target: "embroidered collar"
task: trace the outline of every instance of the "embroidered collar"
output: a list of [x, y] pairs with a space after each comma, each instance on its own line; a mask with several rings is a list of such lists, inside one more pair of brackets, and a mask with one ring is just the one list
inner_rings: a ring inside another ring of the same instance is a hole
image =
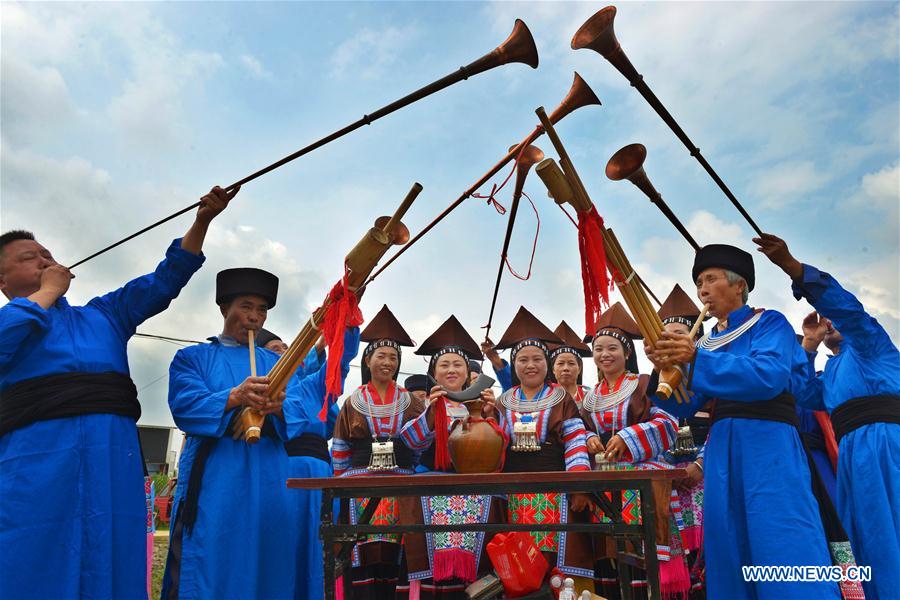
[[[714, 338], [715, 328], [713, 328], [697, 342], [696, 346], [703, 349], [713, 351], [730, 343], [745, 333], [757, 323], [765, 311], [762, 309], [755, 310], [750, 307], [745, 305], [729, 314], [728, 319], [729, 326], [723, 332], [717, 333]], [[740, 322], [740, 325], [733, 325]]]
[[544, 390], [533, 399], [529, 400], [520, 397], [520, 386], [516, 386], [505, 392], [498, 398], [499, 403], [506, 408], [515, 412], [522, 413], [526, 413], [539, 412], [553, 407], [565, 398], [566, 394], [565, 390], [557, 384], [552, 384], [549, 386], [545, 386]]
[[367, 384], [358, 388], [351, 395], [349, 399], [352, 407], [362, 414], [368, 417], [381, 418], [390, 417], [403, 412], [408, 408], [411, 402], [411, 395], [396, 385], [392, 385], [387, 394], [391, 397], [390, 403], [376, 404], [374, 400], [373, 389]]
[[627, 372], [622, 375], [621, 383], [617, 382], [617, 389], [611, 393], [607, 394], [602, 394], [602, 382], [597, 384], [593, 390], [585, 396], [582, 406], [587, 412], [602, 412], [609, 409], [630, 398], [637, 388], [639, 381], [639, 377], [631, 373]]

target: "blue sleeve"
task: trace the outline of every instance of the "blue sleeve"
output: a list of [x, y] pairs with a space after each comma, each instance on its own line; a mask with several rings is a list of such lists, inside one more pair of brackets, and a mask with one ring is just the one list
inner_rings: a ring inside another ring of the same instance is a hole
[[166, 309], [174, 298], [175, 299], [194, 273], [200, 268], [205, 260], [203, 255], [195, 255], [181, 248], [181, 238], [173, 241], [167, 250], [165, 258], [159, 264], [154, 272], [134, 279], [117, 290], [93, 299], [89, 304], [101, 310], [119, 326], [124, 337], [130, 337], [141, 323]]
[[177, 427], [187, 434], [220, 438], [225, 432], [234, 410], [225, 412], [225, 408], [231, 389], [217, 390], [209, 389], [203, 376], [203, 370], [196, 354], [190, 347], [177, 352], [170, 366], [169, 377], [169, 406]]
[[6, 364], [11, 362], [21, 344], [31, 335], [48, 331], [50, 327], [50, 318], [49, 313], [36, 303], [24, 298], [14, 298], [0, 309], [0, 364]]
[[[289, 440], [308, 430], [310, 423], [318, 422], [318, 414], [325, 400], [327, 365], [323, 364], [317, 372], [302, 378], [296, 376], [291, 379], [297, 382], [295, 389], [290, 390], [283, 405], [283, 412]], [[357, 355], [359, 348], [360, 331], [358, 327], [346, 329], [344, 340], [344, 348], [341, 360], [341, 371], [342, 385], [349, 373], [351, 360]], [[331, 436], [339, 410], [336, 403], [332, 403], [326, 421], [326, 427], [327, 437]]]
[[298, 373], [301, 378], [314, 373], [318, 371], [321, 366], [325, 364], [327, 359], [325, 350], [318, 351], [314, 346], [309, 352], [298, 370]]
[[783, 315], [775, 311], [765, 311], [758, 322], [745, 335], [752, 335], [750, 352], [745, 354], [730, 353], [726, 351], [712, 351], [698, 347], [693, 372], [692, 390], [705, 397], [748, 402], [769, 400], [790, 388], [794, 355], [793, 351], [797, 343], [793, 330]]
[[830, 319], [848, 344], [861, 356], [871, 356], [894, 350], [894, 345], [886, 331], [874, 318], [869, 315], [856, 297], [845, 289], [829, 274], [804, 263], [802, 279], [792, 284], [792, 291], [797, 299], [804, 298], [823, 316]]
[[824, 403], [823, 384], [822, 377], [816, 374], [814, 362], [816, 357], [816, 352], [807, 352], [801, 347], [798, 352], [803, 354], [805, 359], [795, 370], [795, 374], [792, 378], [792, 392], [798, 406], [811, 410], [827, 410]]
[[495, 369], [496, 380], [499, 382], [503, 391], [506, 391], [512, 388], [512, 380], [511, 367], [507, 361], [501, 359], [504, 365], [503, 369], [497, 370]]

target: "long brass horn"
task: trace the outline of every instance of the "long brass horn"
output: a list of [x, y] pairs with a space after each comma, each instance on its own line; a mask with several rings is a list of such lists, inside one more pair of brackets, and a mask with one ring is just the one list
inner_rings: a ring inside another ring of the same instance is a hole
[[[226, 188], [229, 192], [261, 176], [286, 164], [380, 118], [463, 80], [496, 67], [512, 63], [522, 63], [537, 69], [539, 59], [533, 37], [525, 23], [521, 19], [516, 19], [513, 30], [506, 40], [490, 52], [440, 79], [417, 90], [408, 95], [385, 106], [277, 161], [237, 181]], [[200, 206], [199, 201], [166, 217], [138, 231], [71, 265], [70, 270], [146, 232]]]
[[[518, 144], [512, 147], [507, 154], [477, 181], [449, 205], [406, 244], [399, 248], [397, 252], [368, 278], [367, 284], [373, 280], [391, 264], [448, 215], [502, 169], [506, 165], [517, 157], [522, 148], [528, 146], [545, 132], [539, 124], [529, 135]], [[579, 74], [575, 72], [573, 82], [567, 94], [549, 116], [550, 123], [555, 124], [579, 108], [591, 105], [601, 105], [600, 100]]]
[[617, 40], [614, 30], [614, 22], [616, 11], [615, 6], [608, 6], [597, 12], [580, 27], [572, 38], [571, 47], [576, 50], [586, 48], [596, 51], [606, 58], [638, 91], [671, 129], [703, 167], [757, 234], [762, 235], [762, 232], [735, 196], [702, 155], [699, 150], [656, 96], [630, 61]]
[[[528, 144], [520, 153], [517, 159], [517, 169], [515, 185], [511, 207], [500, 257], [500, 261], [497, 274], [488, 321], [485, 327], [485, 338], [488, 339], [502, 277], [507, 259], [508, 251], [518, 209], [526, 178], [532, 167], [544, 159], [544, 152], [535, 146]], [[511, 151], [520, 145], [510, 147]]]
[[655, 188], [646, 173], [643, 167], [647, 154], [646, 147], [638, 143], [625, 146], [617, 151], [608, 161], [605, 171], [607, 177], [615, 182], [625, 179], [631, 182], [649, 198], [675, 227], [695, 250], [699, 251], [700, 247], [678, 218], [671, 210], [660, 194]]

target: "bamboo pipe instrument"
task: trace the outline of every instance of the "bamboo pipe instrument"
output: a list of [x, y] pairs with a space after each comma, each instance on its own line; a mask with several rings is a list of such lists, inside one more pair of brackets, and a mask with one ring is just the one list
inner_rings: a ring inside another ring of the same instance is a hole
[[[242, 411], [239, 418], [240, 427], [236, 428], [236, 436], [243, 432], [244, 440], [251, 444], [258, 442], [260, 438], [263, 425], [265, 420], [265, 416], [249, 407], [245, 407]], [[248, 332], [248, 342], [251, 376], [256, 378], [257, 374], [255, 344], [255, 332], [251, 328]]]
[[[344, 261], [348, 289], [355, 294], [371, 271], [392, 245], [405, 244], [409, 238], [409, 231], [401, 220], [423, 188], [420, 183], [415, 183], [393, 215], [377, 218], [375, 226], [371, 228], [346, 256]], [[288, 382], [316, 342], [320, 334], [319, 327], [331, 303], [330, 294], [324, 300], [321, 306], [315, 310], [285, 352], [271, 369], [268, 375], [270, 380], [267, 395], [274, 400], [286, 389]], [[244, 440], [251, 444], [257, 441], [247, 437], [247, 430], [243, 430]]]
[[[647, 287], [633, 269], [612, 230], [608, 228], [600, 228], [608, 262], [618, 273], [619, 277], [614, 280], [642, 333], [649, 343], [655, 343], [663, 329], [662, 322], [643, 290]], [[537, 171], [547, 186], [554, 198], [564, 198], [580, 211], [589, 210], [593, 205], [562, 142], [541, 106], [536, 112], [548, 136], [558, 153], [562, 177], [560, 177], [559, 166], [554, 169], [551, 163], [544, 162], [545, 166], [539, 165]], [[679, 388], [677, 394], [680, 402], [686, 395], [686, 390]], [[636, 286], [631, 285], [632, 278], [640, 283]]]

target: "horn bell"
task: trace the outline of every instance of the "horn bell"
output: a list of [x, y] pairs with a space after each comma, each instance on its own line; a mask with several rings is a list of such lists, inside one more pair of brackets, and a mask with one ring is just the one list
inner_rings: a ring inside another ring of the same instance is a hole
[[609, 6], [602, 9], [589, 18], [576, 32], [571, 41], [571, 48], [575, 50], [589, 48], [608, 58], [620, 47], [614, 32], [614, 21], [617, 10], [615, 6]]
[[590, 87], [579, 74], [575, 71], [573, 82], [568, 93], [565, 97], [549, 116], [549, 119], [553, 125], [572, 112], [582, 107], [592, 105], [602, 105], [601, 101]]
[[[397, 221], [392, 231], [388, 234], [393, 245], [404, 245], [410, 238], [410, 231], [402, 222]], [[386, 226], [391, 219], [391, 217], [386, 215], [376, 218], [374, 225], [375, 228], [381, 230]]]
[[618, 181], [625, 179], [630, 179], [641, 170], [647, 155], [647, 151], [645, 146], [638, 143], [634, 143], [626, 146], [617, 151], [609, 160], [606, 166], [605, 172], [607, 177], [611, 180]]
[[537, 49], [532, 35], [526, 24], [520, 19], [516, 19], [512, 32], [500, 45], [490, 52], [463, 68], [468, 77], [502, 65], [516, 62], [525, 64], [533, 68], [537, 68], [539, 61]]

